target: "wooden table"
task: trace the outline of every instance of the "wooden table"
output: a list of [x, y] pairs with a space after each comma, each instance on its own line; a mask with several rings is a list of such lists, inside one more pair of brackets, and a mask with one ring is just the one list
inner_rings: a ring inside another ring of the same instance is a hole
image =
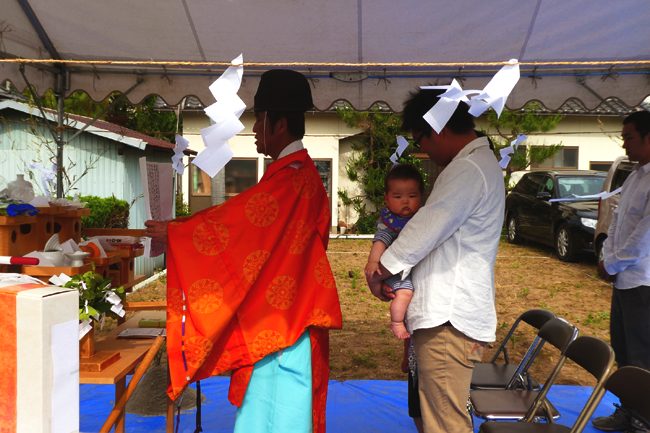
[[[126, 377], [142, 360], [153, 343], [154, 339], [116, 339], [117, 335], [126, 328], [138, 328], [139, 319], [165, 319], [166, 311], [143, 311], [116, 328], [108, 334], [95, 341], [95, 351], [120, 351], [120, 358], [116, 363], [111, 365], [101, 372], [80, 372], [80, 383], [89, 384], [100, 384], [115, 385], [115, 402], [117, 402], [125, 391], [126, 385]], [[125, 414], [122, 413], [115, 425], [115, 433], [123, 433], [125, 429]], [[168, 403], [167, 424], [167, 432], [173, 431], [173, 416], [169, 412], [170, 405]]]

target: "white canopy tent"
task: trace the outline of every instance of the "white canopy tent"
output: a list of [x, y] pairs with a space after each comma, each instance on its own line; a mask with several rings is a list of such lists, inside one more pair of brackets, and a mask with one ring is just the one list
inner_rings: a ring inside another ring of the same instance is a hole
[[[194, 0], [166, 1], [154, 0], [95, 2], [76, 0], [3, 0], [0, 13], [0, 83], [8, 80], [21, 91], [26, 85], [19, 71], [20, 63], [6, 59], [26, 58], [25, 76], [42, 93], [49, 88], [57, 89], [56, 78], [59, 71], [65, 71], [64, 97], [77, 90], [83, 90], [99, 102], [112, 92], [128, 90], [140, 75], [145, 80], [127, 96], [135, 104], [151, 93], [161, 96], [168, 105], [177, 105], [187, 94], [197, 96], [205, 106], [214, 102], [207, 88], [232, 60], [243, 52], [246, 78], [239, 93], [250, 108], [260, 73], [281, 62], [312, 77], [315, 109], [325, 111], [337, 100], [347, 100], [355, 109], [366, 109], [380, 100], [399, 112], [406, 93], [417, 86], [432, 83], [446, 84], [455, 76], [462, 75], [464, 88], [482, 88], [505, 61], [514, 58], [521, 62], [522, 78], [507, 101], [508, 108], [517, 109], [534, 99], [550, 109], [558, 109], [568, 98], [576, 98], [591, 110], [602, 104], [601, 98], [615, 97], [628, 106], [638, 106], [650, 92], [650, 3], [646, 0], [526, 0], [457, 0], [453, 2], [412, 0], [273, 0]], [[135, 62], [127, 64], [109, 64], [105, 61]], [[582, 77], [587, 88], [577, 82]]]
[[465, 89], [482, 89], [508, 59], [519, 59], [522, 77], [506, 102], [508, 109], [519, 109], [530, 101], [540, 101], [547, 109], [556, 110], [572, 97], [588, 109], [595, 109], [612, 97], [628, 107], [637, 107], [650, 93], [650, 2], [646, 0], [489, 0], [424, 1], [420, 0], [174, 0], [114, 0], [109, 2], [74, 0], [2, 0], [0, 11], [0, 84], [8, 80], [22, 92], [30, 82], [41, 95], [50, 88], [61, 98], [81, 89], [98, 102], [113, 92], [124, 92], [133, 104], [154, 93], [169, 105], [176, 106], [188, 95], [196, 96], [206, 107], [215, 101], [207, 88], [241, 52], [244, 57], [244, 79], [239, 94], [250, 110], [261, 72], [277, 66], [299, 70], [312, 80], [315, 110], [326, 110], [338, 101], [344, 101], [361, 111], [379, 101], [400, 112], [407, 92], [423, 84], [447, 84], [456, 76]]

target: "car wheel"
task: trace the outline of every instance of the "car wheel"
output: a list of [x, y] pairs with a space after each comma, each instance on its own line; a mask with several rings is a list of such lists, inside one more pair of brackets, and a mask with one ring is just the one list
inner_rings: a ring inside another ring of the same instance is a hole
[[575, 246], [573, 242], [569, 225], [566, 223], [562, 223], [559, 227], [556, 233], [556, 240], [555, 244], [556, 248], [556, 253], [560, 261], [573, 262], [577, 260], [578, 254], [575, 250]]
[[508, 217], [507, 222], [507, 234], [509, 243], [513, 244], [517, 244], [521, 243], [521, 238], [519, 234], [519, 229], [517, 219], [515, 215], [511, 213]]

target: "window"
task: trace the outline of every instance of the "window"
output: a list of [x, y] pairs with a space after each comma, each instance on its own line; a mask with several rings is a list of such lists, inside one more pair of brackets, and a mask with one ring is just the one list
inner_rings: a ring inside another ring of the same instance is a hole
[[578, 147], [564, 147], [553, 156], [540, 163], [531, 163], [531, 169], [578, 169]]
[[253, 159], [234, 158], [225, 165], [225, 195], [227, 200], [245, 191], [249, 188], [257, 184], [257, 158]]
[[544, 177], [539, 192], [548, 192], [551, 196], [553, 195], [554, 185], [553, 179], [549, 177]]
[[592, 170], [608, 172], [613, 162], [609, 161], [609, 162], [594, 161], [590, 161], [590, 165], [589, 169]]
[[325, 190], [329, 198], [331, 194], [331, 160], [314, 160], [314, 163], [317, 169], [319, 174]]
[[[225, 165], [225, 187], [226, 199], [234, 196], [246, 190], [257, 183], [257, 159], [244, 159], [234, 158]], [[197, 196], [211, 196], [211, 178], [199, 168], [193, 164], [190, 164], [191, 187], [191, 194]]]
[[577, 196], [595, 195], [601, 192], [605, 177], [603, 176], [586, 176], [564, 177], [564, 176], [557, 179], [560, 198], [565, 198]]
[[211, 192], [211, 179], [208, 175], [195, 165], [191, 163], [193, 159], [192, 157], [189, 164], [190, 170], [190, 194], [197, 196], [210, 196]]

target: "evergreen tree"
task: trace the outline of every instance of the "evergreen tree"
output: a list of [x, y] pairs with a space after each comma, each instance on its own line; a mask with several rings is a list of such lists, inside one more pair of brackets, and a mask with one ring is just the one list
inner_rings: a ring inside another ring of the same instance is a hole
[[[361, 233], [374, 233], [376, 221], [380, 211], [384, 206], [384, 179], [393, 164], [390, 158], [397, 148], [396, 136], [401, 135], [401, 118], [398, 114], [382, 111], [375, 106], [371, 111], [358, 112], [347, 106], [343, 109], [337, 108], [337, 112], [348, 127], [361, 129], [363, 133], [358, 136], [358, 140], [352, 144], [352, 148], [355, 152], [348, 162], [346, 168], [346, 174], [349, 180], [360, 184], [362, 192], [359, 196], [350, 197], [349, 191], [338, 189], [338, 196], [344, 206], [351, 206], [358, 213], [357, 230]], [[420, 168], [422, 162], [417, 158], [408, 154], [409, 147], [398, 160], [399, 163], [408, 163]], [[427, 175], [420, 170], [426, 183]], [[371, 206], [371, 210], [366, 207], [367, 201]]]
[[[537, 132], [548, 132], [554, 129], [565, 116], [559, 115], [540, 115], [541, 104], [537, 103], [530, 103], [520, 111], [504, 110], [499, 118], [494, 110], [488, 110], [488, 130], [483, 132], [490, 135], [495, 147], [494, 151], [496, 156], [500, 159], [500, 150], [508, 146], [521, 134], [527, 135]], [[532, 163], [540, 163], [555, 156], [563, 147], [561, 143], [538, 146], [532, 146], [526, 141], [524, 141], [525, 151], [521, 148], [511, 156], [510, 162], [506, 168], [505, 184], [508, 186], [512, 172], [527, 169]], [[496, 131], [496, 137], [492, 131]]]

